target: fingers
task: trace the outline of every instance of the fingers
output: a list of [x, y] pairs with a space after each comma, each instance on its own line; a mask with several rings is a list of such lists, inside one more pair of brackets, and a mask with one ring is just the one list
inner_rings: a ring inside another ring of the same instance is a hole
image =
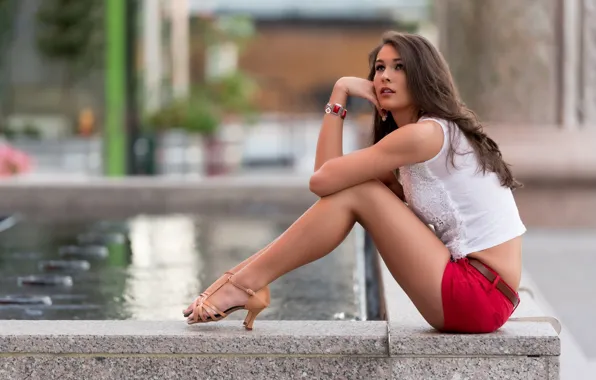
[[382, 117], [387, 117], [382, 115], [386, 115], [386, 110], [382, 109], [377, 98], [374, 87], [371, 83], [370, 93], [366, 97], [367, 101], [368, 100], [374, 105], [378, 112]]
[[380, 103], [379, 105], [378, 99], [374, 96], [370, 97], [367, 99], [374, 105], [382, 119], [384, 121], [386, 120], [388, 113], [385, 109], [381, 108]]
[[366, 97], [366, 99], [372, 103], [378, 111], [380, 114], [382, 109], [379, 104], [378, 100], [374, 94]]

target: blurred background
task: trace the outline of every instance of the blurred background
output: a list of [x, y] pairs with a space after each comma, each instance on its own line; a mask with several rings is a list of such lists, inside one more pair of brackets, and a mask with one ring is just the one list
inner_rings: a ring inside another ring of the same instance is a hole
[[[207, 181], [224, 178], [264, 178], [285, 183], [294, 179], [305, 185], [313, 166], [316, 141], [323, 110], [335, 81], [342, 76], [367, 76], [369, 52], [377, 45], [384, 30], [397, 30], [423, 34], [445, 55], [464, 101], [485, 121], [487, 132], [496, 139], [515, 174], [526, 186], [514, 194], [527, 227], [524, 262], [527, 278], [544, 312], [563, 321], [563, 378], [596, 377], [596, 286], [591, 278], [596, 262], [596, 61], [596, 0], [329, 0], [324, 2], [312, 0], [0, 0], [0, 185], [77, 181], [83, 183], [103, 178], [150, 178], [161, 183]], [[0, 223], [0, 295], [8, 306], [0, 310], [0, 318], [64, 318], [74, 312], [73, 318], [178, 318], [179, 309], [205, 282], [276, 237], [296, 215], [289, 211], [282, 220], [269, 220], [261, 205], [249, 219], [219, 218], [196, 215], [133, 216], [125, 221], [18, 221], [14, 213], [4, 213]], [[34, 294], [23, 290], [31, 273], [53, 267], [46, 262], [57, 254], [95, 260], [103, 256], [101, 249], [89, 253], [63, 247], [92, 242], [114, 247], [114, 234], [126, 237], [128, 253], [87, 278], [88, 290], [51, 293], [53, 306], [64, 304], [65, 308], [17, 307], [13, 297]], [[314, 282], [331, 268], [344, 268], [347, 280], [332, 279], [316, 286], [334, 286], [339, 295], [324, 301], [333, 306], [316, 318], [364, 319], [361, 298], [353, 288], [358, 282], [359, 258], [344, 253], [351, 250], [346, 243], [315, 269], [299, 273], [280, 285], [278, 297], [288, 301], [270, 314], [271, 318], [300, 318], [286, 297], [302, 283]], [[371, 135], [370, 105], [351, 98], [344, 134], [345, 152], [366, 146]], [[164, 281], [172, 286], [161, 289], [165, 305], [162, 314], [145, 306]], [[183, 284], [171, 285], [178, 278], [194, 278]], [[111, 301], [116, 309], [105, 311]]]

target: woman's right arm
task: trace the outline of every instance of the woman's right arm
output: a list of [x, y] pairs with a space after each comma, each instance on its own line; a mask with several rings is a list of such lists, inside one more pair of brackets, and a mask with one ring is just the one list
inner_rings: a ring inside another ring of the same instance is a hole
[[[319, 134], [317, 143], [314, 172], [316, 172], [324, 163], [333, 158], [343, 156], [343, 119], [335, 115], [325, 113], [323, 117], [323, 122]], [[353, 83], [355, 78], [342, 78], [336, 82], [329, 100], [330, 104], [339, 104], [345, 107], [348, 97], [350, 83]], [[381, 178], [377, 178], [382, 182], [401, 199], [404, 200], [402, 185], [398, 182], [393, 172], [388, 172]], [[376, 106], [378, 105], [373, 91], [361, 91], [355, 95], [369, 100]], [[362, 82], [369, 83], [372, 89], [372, 82], [358, 78], [357, 80]]]
[[[333, 158], [343, 156], [343, 119], [337, 115], [324, 113], [324, 116], [317, 143], [314, 171], [316, 172], [324, 163]], [[331, 94], [329, 104], [339, 104], [345, 107], [349, 95], [346, 90], [342, 85], [340, 80], [335, 85]]]
[[[317, 144], [314, 172], [318, 171], [324, 163], [331, 159], [343, 156], [343, 119], [336, 115], [326, 113], [323, 118], [323, 122], [320, 131]], [[379, 105], [377, 100], [372, 81], [366, 79], [355, 77], [342, 77], [336, 83], [333, 88], [329, 101], [330, 105], [339, 104], [345, 108], [349, 96], [356, 96], [368, 100], [380, 111]]]

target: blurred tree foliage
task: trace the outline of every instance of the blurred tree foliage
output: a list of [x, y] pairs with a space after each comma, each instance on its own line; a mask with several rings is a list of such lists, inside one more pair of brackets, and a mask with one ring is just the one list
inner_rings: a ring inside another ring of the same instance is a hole
[[[194, 85], [192, 90], [188, 97], [172, 100], [148, 118], [148, 123], [151, 127], [159, 129], [181, 128], [193, 133], [197, 133], [210, 136], [214, 135], [224, 119], [238, 117], [250, 122], [254, 119], [257, 110], [253, 101], [258, 90], [257, 82], [249, 75], [238, 69], [233, 72]], [[205, 46], [228, 42], [232, 42], [241, 49], [249, 43], [255, 33], [254, 26], [251, 20], [243, 16], [233, 16], [199, 21], [199, 35], [203, 36]]]
[[64, 74], [62, 78], [63, 92], [67, 93], [73, 85], [93, 68], [99, 67], [103, 62], [103, 0], [42, 0], [37, 13], [37, 45], [40, 52], [49, 59], [64, 63]]
[[152, 127], [159, 129], [181, 128], [193, 133], [208, 135], [214, 134], [219, 126], [225, 118], [238, 116], [250, 122], [257, 112], [252, 100], [257, 89], [256, 83], [249, 77], [241, 73], [234, 73], [214, 80], [199, 86], [195, 86], [187, 97], [173, 100], [148, 117], [148, 124]]

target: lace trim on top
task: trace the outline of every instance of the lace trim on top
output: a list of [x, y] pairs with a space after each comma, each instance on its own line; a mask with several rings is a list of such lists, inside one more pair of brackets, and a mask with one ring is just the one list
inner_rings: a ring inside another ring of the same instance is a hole
[[465, 256], [462, 245], [462, 240], [465, 240], [465, 228], [459, 212], [443, 184], [433, 175], [426, 164], [422, 163], [421, 164], [411, 165], [400, 169], [400, 175], [406, 200], [413, 212], [426, 224], [432, 225], [438, 238], [443, 242], [450, 251], [454, 259], [458, 259]]
[[445, 140], [441, 151], [433, 158], [425, 162], [401, 167], [399, 171], [405, 198], [411, 209], [424, 223], [432, 225], [438, 238], [443, 242], [450, 251], [453, 258], [458, 259], [465, 256], [463, 242], [466, 238], [466, 232], [463, 220], [459, 211], [443, 183], [434, 175], [429, 167], [429, 163], [445, 157], [445, 150], [449, 143], [449, 132], [446, 126], [434, 119], [430, 119], [441, 125]]

